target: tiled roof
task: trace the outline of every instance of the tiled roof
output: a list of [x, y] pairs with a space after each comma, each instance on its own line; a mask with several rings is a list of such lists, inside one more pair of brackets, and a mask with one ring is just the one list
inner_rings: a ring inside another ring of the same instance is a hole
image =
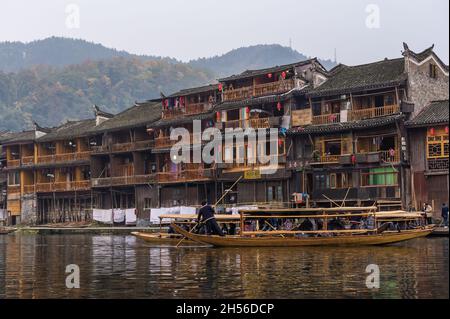
[[34, 130], [27, 130], [29, 131], [16, 132], [12, 133], [8, 133], [3, 137], [2, 138], [1, 143], [4, 144], [19, 144], [23, 143], [32, 142], [36, 139], [36, 131]]
[[416, 61], [421, 62], [431, 55], [433, 55], [436, 60], [442, 65], [447, 72], [449, 71], [449, 66], [444, 63], [434, 52], [433, 50], [434, 48], [434, 44], [430, 47], [426, 49], [421, 52], [417, 53], [410, 50], [407, 44], [403, 43], [404, 48], [405, 50], [402, 55], [407, 55], [412, 56]]
[[191, 88], [187, 89], [184, 89], [170, 95], [167, 97], [172, 97], [187, 96], [187, 95], [203, 93], [211, 91], [217, 91], [218, 89], [218, 84], [212, 84], [210, 85], [204, 86]]
[[385, 60], [373, 63], [355, 66], [339, 65], [330, 71], [330, 78], [321, 85], [308, 93], [309, 96], [314, 97], [329, 95], [334, 95], [345, 94], [361, 90], [383, 88], [403, 84], [407, 79], [404, 67], [404, 58]]
[[403, 118], [403, 115], [397, 114], [387, 116], [361, 120], [357, 121], [338, 123], [333, 124], [317, 125], [311, 125], [303, 127], [298, 127], [288, 130], [287, 134], [290, 135], [317, 134], [325, 134], [337, 132], [342, 132], [354, 130], [360, 130], [369, 128], [380, 127], [388, 125], [394, 123], [399, 120]]
[[406, 123], [407, 126], [412, 127], [417, 127], [426, 126], [434, 124], [444, 124], [449, 123], [449, 100], [442, 100], [438, 101], [433, 101], [428, 105], [418, 114], [411, 120]]
[[139, 103], [132, 107], [118, 114], [112, 118], [105, 121], [99, 125], [90, 130], [89, 133], [93, 133], [95, 134], [104, 132], [109, 131], [113, 131], [135, 127], [142, 126], [146, 126], [146, 125], [159, 120], [161, 116], [161, 103], [144, 102], [146, 103]]
[[318, 63], [317, 59], [316, 58], [312, 58], [307, 60], [289, 64], [267, 68], [255, 70], [247, 70], [237, 75], [233, 75], [225, 78], [219, 79], [219, 82], [223, 82], [230, 81], [238, 79], [242, 79], [270, 73], [280, 72], [281, 71], [299, 66], [315, 62]]
[[86, 120], [74, 121], [70, 121], [60, 126], [53, 129], [47, 134], [37, 139], [38, 142], [43, 142], [60, 140], [86, 136], [89, 135], [89, 131], [95, 127], [95, 119], [88, 119]]

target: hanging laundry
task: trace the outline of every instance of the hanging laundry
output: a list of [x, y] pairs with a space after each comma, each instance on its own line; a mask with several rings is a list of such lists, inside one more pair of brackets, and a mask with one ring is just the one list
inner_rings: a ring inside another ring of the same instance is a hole
[[137, 221], [136, 210], [135, 208], [125, 209], [125, 217], [126, 225], [135, 225]]
[[125, 211], [122, 209], [114, 209], [113, 212], [114, 219], [114, 223], [123, 223], [125, 220]]

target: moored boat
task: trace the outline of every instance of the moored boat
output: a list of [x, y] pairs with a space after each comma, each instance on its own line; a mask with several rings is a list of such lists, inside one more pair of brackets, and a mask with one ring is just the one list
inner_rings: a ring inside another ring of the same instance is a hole
[[355, 232], [340, 232], [328, 237], [315, 237], [277, 236], [271, 232], [266, 236], [257, 236], [253, 237], [247, 236], [230, 236], [202, 235], [188, 232], [175, 224], [171, 224], [175, 231], [193, 241], [204, 244], [221, 247], [284, 247], [307, 246], [344, 246], [367, 245], [379, 245], [399, 242], [407, 240], [427, 236], [433, 231], [433, 226], [424, 226], [423, 228], [400, 231], [386, 231], [381, 233], [366, 230]]
[[[131, 234], [138, 238], [139, 238], [149, 243], [154, 244], [161, 245], [159, 244], [170, 245], [177, 245], [184, 237], [185, 236], [175, 233], [176, 234], [162, 233], [160, 232], [156, 233], [136, 232], [132, 232]], [[184, 245], [200, 245], [198, 244], [200, 243], [189, 240], [185, 240], [181, 243]]]
[[171, 226], [173, 230], [191, 240], [204, 244], [225, 247], [265, 247], [320, 246], [361, 245], [379, 245], [393, 243], [429, 235], [434, 230], [434, 225], [426, 225], [420, 212], [390, 211], [378, 213], [376, 207], [370, 207], [344, 207], [322, 208], [274, 209], [241, 210], [239, 217], [239, 234], [222, 236], [197, 234], [172, 223]]

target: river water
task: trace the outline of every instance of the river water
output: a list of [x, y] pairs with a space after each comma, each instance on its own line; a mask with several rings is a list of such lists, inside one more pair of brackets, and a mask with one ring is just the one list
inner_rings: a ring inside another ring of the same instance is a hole
[[[118, 235], [39, 235], [12, 234], [0, 236], [0, 298], [449, 298], [449, 238], [422, 238], [387, 246], [346, 248], [332, 247], [266, 248], [221, 248], [153, 246], [132, 236]], [[77, 264], [80, 270], [80, 289], [70, 289], [66, 288], [66, 267], [70, 264]], [[366, 266], [375, 263], [380, 271], [379, 288], [369, 289], [366, 285]]]

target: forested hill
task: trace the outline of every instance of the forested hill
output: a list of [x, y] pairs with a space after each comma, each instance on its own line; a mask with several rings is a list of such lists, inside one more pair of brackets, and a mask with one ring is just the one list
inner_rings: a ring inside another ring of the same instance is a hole
[[[260, 45], [238, 48], [220, 56], [216, 56], [209, 58], [203, 58], [191, 61], [189, 64], [195, 67], [199, 67], [209, 69], [218, 77], [223, 77], [239, 73], [248, 69], [259, 69], [279, 65], [292, 63], [308, 59], [309, 57], [290, 48], [275, 44], [273, 45]], [[319, 59], [319, 60], [325, 68], [330, 69], [336, 65], [335, 63], [330, 60], [323, 60]]]
[[[140, 56], [107, 48], [101, 45], [81, 40], [54, 37], [26, 44], [18, 42], [0, 42], [0, 130], [20, 130], [30, 128], [34, 120], [44, 126], [56, 126], [67, 120], [83, 119], [92, 116], [92, 104], [102, 105], [105, 110], [115, 113], [132, 106], [134, 102], [158, 97], [161, 91], [168, 94], [181, 89], [215, 82], [217, 78], [241, 72], [248, 69], [255, 69], [285, 64], [307, 59], [305, 55], [286, 47], [278, 45], [260, 45], [237, 49], [220, 56], [195, 60], [185, 63], [173, 59], [153, 56]], [[321, 61], [327, 69], [333, 66], [332, 61]]]

